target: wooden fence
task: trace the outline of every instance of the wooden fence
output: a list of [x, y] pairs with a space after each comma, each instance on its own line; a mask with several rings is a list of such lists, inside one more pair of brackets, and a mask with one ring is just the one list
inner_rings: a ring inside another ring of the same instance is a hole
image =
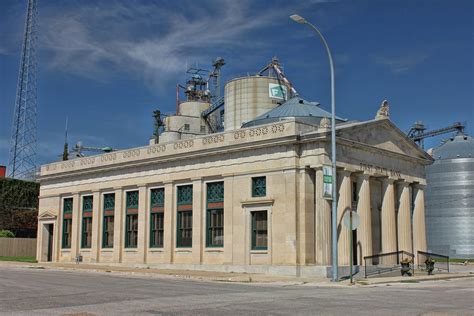
[[0, 238], [0, 256], [11, 256], [15, 257], [24, 256], [36, 257], [37, 238]]

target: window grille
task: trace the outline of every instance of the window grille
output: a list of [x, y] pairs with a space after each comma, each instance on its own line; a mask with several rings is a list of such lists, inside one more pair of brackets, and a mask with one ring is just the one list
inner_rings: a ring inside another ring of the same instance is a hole
[[266, 177], [256, 177], [252, 178], [252, 197], [261, 197], [266, 196]]

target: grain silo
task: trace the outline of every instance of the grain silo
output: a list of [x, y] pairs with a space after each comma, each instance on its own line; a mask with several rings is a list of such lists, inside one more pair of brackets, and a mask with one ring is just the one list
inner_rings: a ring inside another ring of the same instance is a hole
[[288, 89], [288, 87], [282, 83], [275, 77], [255, 75], [255, 76], [242, 77], [233, 79], [226, 83], [225, 88], [225, 116], [224, 121], [226, 131], [238, 129], [245, 123], [267, 112], [285, 101]]
[[426, 192], [426, 220], [428, 249], [433, 252], [448, 255], [455, 258], [474, 258], [474, 138], [460, 134], [448, 140], [438, 147], [432, 150], [432, 155], [436, 162], [426, 168], [427, 187]]

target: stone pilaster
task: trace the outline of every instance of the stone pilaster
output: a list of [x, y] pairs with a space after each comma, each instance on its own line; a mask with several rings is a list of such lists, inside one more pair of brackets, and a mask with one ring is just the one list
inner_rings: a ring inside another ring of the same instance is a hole
[[315, 193], [315, 257], [315, 265], [331, 265], [331, 253], [332, 255], [331, 246], [332, 235], [331, 222], [331, 200], [327, 200], [323, 198], [323, 172], [322, 168], [316, 168]]
[[358, 176], [357, 181], [359, 189], [358, 194], [357, 209], [357, 213], [360, 218], [360, 223], [357, 229], [357, 246], [358, 264], [360, 265], [365, 264], [363, 258], [366, 256], [372, 256], [372, 224], [371, 203], [370, 180], [370, 176], [367, 174], [363, 174]]
[[100, 192], [96, 191], [93, 194], [93, 199], [92, 222], [92, 228], [91, 251], [91, 262], [98, 262], [99, 256], [100, 245], [99, 243], [101, 239], [101, 234], [100, 236], [101, 228], [101, 220], [100, 222], [101, 216], [100, 217], [101, 206], [100, 208], [101, 203]]
[[148, 230], [147, 223], [149, 223], [149, 203], [147, 203], [148, 199], [148, 191], [147, 187], [143, 185], [138, 188], [139, 193], [138, 210], [138, 234], [137, 247], [138, 257], [140, 261], [139, 263], [143, 263], [146, 262], [146, 255], [148, 247]]
[[174, 207], [176, 204], [174, 200], [174, 187], [172, 182], [165, 183], [165, 187], [164, 216], [164, 238], [163, 243], [164, 249], [165, 262], [169, 263], [173, 263], [173, 258], [175, 247], [175, 240], [176, 224], [175, 219], [176, 215], [176, 211]]
[[338, 264], [343, 266], [350, 264], [350, 238], [349, 231], [343, 224], [342, 220], [344, 215], [346, 211], [351, 210], [352, 199], [351, 180], [350, 176], [351, 172], [347, 170], [342, 171], [338, 172], [339, 193], [337, 209], [337, 218], [338, 252]]
[[203, 185], [202, 179], [192, 179], [193, 191], [193, 203], [192, 207], [193, 209], [192, 244], [192, 262], [195, 264], [202, 264], [203, 246], [205, 242], [203, 231], [204, 215], [205, 209], [203, 206], [203, 197], [205, 188]]
[[[394, 179], [387, 178], [383, 180], [383, 188], [382, 195], [383, 193], [381, 216], [381, 231], [382, 253], [389, 253], [397, 251], [397, 243], [396, 236], [397, 232], [396, 227], [395, 200]], [[386, 257], [386, 263], [396, 263], [396, 260], [394, 256]]]
[[411, 215], [410, 207], [411, 203], [410, 194], [410, 187], [408, 182], [404, 181], [398, 185], [399, 197], [398, 222], [398, 251], [406, 251], [412, 253], [412, 240]]
[[72, 223], [72, 227], [71, 250], [71, 261], [74, 261], [75, 256], [80, 252], [81, 223], [82, 219], [82, 215], [80, 209], [80, 195], [76, 192], [73, 196], [73, 202]]
[[413, 243], [415, 259], [416, 260], [418, 251], [426, 251], [427, 249], [425, 219], [424, 191], [425, 186], [417, 183], [414, 187], [414, 196], [415, 198], [413, 216]]
[[224, 177], [224, 259], [224, 264], [233, 264], [233, 243], [234, 245], [233, 236], [233, 211], [241, 211], [241, 209], [236, 210], [233, 208], [234, 188], [234, 175], [228, 175]]
[[114, 193], [115, 197], [114, 216], [114, 233], [113, 250], [114, 248], [113, 257], [113, 262], [118, 262], [118, 263], [122, 262], [122, 252], [124, 245], [124, 228], [125, 222], [124, 218], [125, 210], [124, 203], [125, 196], [123, 192], [122, 188], [115, 188]]

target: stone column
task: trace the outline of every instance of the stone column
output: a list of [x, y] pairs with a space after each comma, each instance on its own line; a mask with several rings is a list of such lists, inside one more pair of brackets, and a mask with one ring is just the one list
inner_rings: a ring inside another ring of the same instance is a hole
[[410, 191], [409, 182], [403, 181], [398, 185], [399, 195], [398, 223], [398, 251], [406, 251], [410, 253], [413, 251], [412, 246], [411, 221], [411, 212], [410, 207], [411, 203], [410, 196]]
[[122, 260], [122, 252], [124, 245], [124, 236], [123, 232], [125, 223], [124, 216], [125, 211], [124, 204], [125, 206], [124, 199], [124, 194], [122, 188], [115, 188], [114, 193], [115, 197], [114, 216], [114, 226], [113, 257], [113, 262], [120, 263]]
[[323, 265], [327, 266], [331, 264], [331, 253], [332, 255], [331, 246], [332, 235], [331, 222], [331, 200], [327, 200], [323, 198], [323, 171], [321, 167], [316, 169], [315, 192], [315, 265]]
[[338, 173], [339, 193], [337, 209], [337, 214], [338, 256], [338, 264], [342, 266], [350, 265], [350, 239], [349, 230], [343, 225], [342, 220], [346, 210], [351, 210], [352, 199], [351, 180], [350, 176], [351, 172], [347, 170], [344, 170]]
[[357, 244], [358, 264], [361, 265], [365, 264], [363, 257], [372, 255], [372, 224], [371, 203], [370, 180], [370, 176], [367, 174], [363, 174], [358, 176], [357, 181], [359, 189], [358, 194], [357, 209], [357, 213], [360, 218], [360, 223], [357, 229]]
[[[382, 253], [389, 253], [397, 251], [396, 230], [395, 198], [394, 183], [394, 179], [389, 178], [383, 180], [383, 195], [381, 215], [381, 233], [382, 249]], [[389, 256], [384, 259], [384, 263], [393, 264], [391, 263], [396, 263], [396, 256]]]
[[413, 240], [415, 260], [417, 260], [417, 251], [426, 251], [427, 249], [426, 237], [425, 220], [424, 190], [425, 185], [417, 184], [414, 187], [414, 194], [415, 198], [413, 216]]

